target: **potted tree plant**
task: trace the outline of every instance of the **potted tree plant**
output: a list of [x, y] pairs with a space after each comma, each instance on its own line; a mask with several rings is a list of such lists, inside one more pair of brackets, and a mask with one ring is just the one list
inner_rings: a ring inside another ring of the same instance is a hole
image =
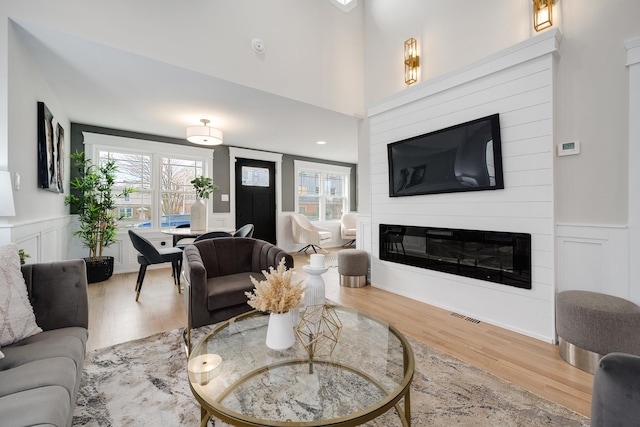
[[110, 158], [98, 165], [93, 164], [91, 160], [85, 158], [84, 152], [77, 151], [69, 156], [78, 175], [70, 181], [71, 188], [76, 191], [70, 195], [65, 197], [65, 204], [70, 205], [74, 213], [78, 214], [80, 229], [74, 233], [89, 250], [89, 255], [86, 259], [88, 283], [94, 283], [108, 279], [113, 274], [113, 257], [103, 255], [103, 250], [115, 242], [117, 237], [117, 219], [115, 213], [115, 199], [125, 196], [135, 191], [131, 188], [125, 188], [118, 194], [113, 193], [117, 168], [117, 164]]
[[190, 217], [191, 229], [195, 231], [204, 231], [206, 228], [206, 207], [203, 199], [208, 199], [211, 193], [219, 187], [213, 183], [212, 179], [204, 176], [198, 176], [189, 182], [193, 185], [196, 192], [196, 201], [191, 205]]

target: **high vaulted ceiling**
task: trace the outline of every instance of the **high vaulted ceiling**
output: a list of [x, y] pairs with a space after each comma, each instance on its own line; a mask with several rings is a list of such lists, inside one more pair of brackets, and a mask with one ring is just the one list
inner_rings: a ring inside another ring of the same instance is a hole
[[[71, 122], [184, 139], [186, 127], [199, 125], [200, 118], [215, 118], [211, 124], [223, 131], [225, 145], [284, 153], [344, 162], [357, 163], [357, 118], [248, 87], [106, 46], [67, 34], [20, 22], [17, 33], [25, 48], [30, 54], [63, 107]], [[316, 144], [318, 140], [327, 141], [325, 145]]]

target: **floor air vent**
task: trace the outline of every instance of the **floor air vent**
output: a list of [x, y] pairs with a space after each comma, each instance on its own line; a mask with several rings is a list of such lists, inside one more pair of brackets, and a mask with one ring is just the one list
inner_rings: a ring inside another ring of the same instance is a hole
[[478, 320], [470, 317], [468, 317], [458, 313], [452, 312], [451, 315], [458, 318], [468, 321], [472, 323], [477, 324], [481, 323], [482, 322]]

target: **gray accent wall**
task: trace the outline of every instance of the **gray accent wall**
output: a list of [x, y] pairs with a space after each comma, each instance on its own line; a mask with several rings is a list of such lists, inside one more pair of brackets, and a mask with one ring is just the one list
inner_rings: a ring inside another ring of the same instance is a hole
[[[337, 165], [351, 168], [350, 183], [350, 211], [357, 211], [357, 164], [337, 162], [321, 159], [283, 154], [282, 167], [282, 212], [292, 212], [295, 208], [295, 185], [296, 179], [295, 175], [294, 160], [299, 160]], [[71, 123], [70, 152], [84, 151], [84, 138], [82, 132], [87, 132], [131, 138], [187, 146], [193, 146], [184, 139], [167, 137], [88, 125], [75, 123]], [[224, 194], [230, 194], [231, 187], [230, 176], [230, 165], [229, 146], [225, 145], [214, 146], [213, 161], [213, 181], [219, 188], [215, 193]], [[230, 213], [230, 202], [222, 202], [219, 197], [212, 197], [213, 213]], [[72, 169], [71, 180], [75, 175]]]

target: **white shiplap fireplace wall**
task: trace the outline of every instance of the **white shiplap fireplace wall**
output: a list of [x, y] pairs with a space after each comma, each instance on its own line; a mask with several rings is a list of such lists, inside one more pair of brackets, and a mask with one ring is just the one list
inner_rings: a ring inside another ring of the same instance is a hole
[[[371, 140], [371, 224], [372, 282], [375, 286], [549, 342], [555, 341], [555, 285], [553, 107], [554, 67], [560, 36], [556, 29], [544, 33], [457, 71], [438, 78], [423, 82], [369, 108]], [[495, 113], [500, 115], [505, 190], [440, 194], [392, 198], [388, 196], [387, 143], [448, 127]], [[530, 233], [532, 237], [532, 289], [528, 290], [379, 260], [378, 224], [392, 224]]]

